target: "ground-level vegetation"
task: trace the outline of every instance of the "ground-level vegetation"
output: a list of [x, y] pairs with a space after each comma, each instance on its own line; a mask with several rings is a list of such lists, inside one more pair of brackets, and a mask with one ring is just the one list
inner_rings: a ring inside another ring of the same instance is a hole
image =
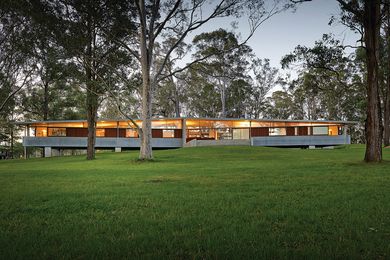
[[137, 162], [138, 152], [97, 154], [97, 160], [87, 162], [84, 156], [23, 160], [0, 161], [0, 259], [21, 258], [141, 258], [303, 258], [390, 258], [390, 149], [384, 149], [384, 161], [379, 164], [367, 164], [363, 162], [364, 146], [346, 146], [341, 149], [327, 150], [316, 150], [240, 147], [205, 147], [155, 151], [157, 160], [145, 163]]

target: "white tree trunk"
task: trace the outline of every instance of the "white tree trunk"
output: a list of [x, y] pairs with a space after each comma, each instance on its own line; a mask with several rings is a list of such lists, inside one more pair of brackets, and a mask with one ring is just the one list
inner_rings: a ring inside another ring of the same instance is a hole
[[139, 0], [139, 12], [141, 23], [140, 34], [140, 44], [141, 58], [142, 78], [143, 82], [142, 87], [142, 130], [140, 151], [139, 158], [141, 160], [153, 160], [151, 141], [152, 137], [151, 121], [152, 107], [152, 93], [151, 68], [151, 58], [153, 54], [153, 44], [149, 42], [149, 46], [147, 43], [146, 18], [145, 4], [143, 0]]

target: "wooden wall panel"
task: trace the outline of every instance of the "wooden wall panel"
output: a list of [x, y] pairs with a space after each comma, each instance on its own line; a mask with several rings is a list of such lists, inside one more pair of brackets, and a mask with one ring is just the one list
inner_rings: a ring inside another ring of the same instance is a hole
[[117, 137], [117, 129], [115, 128], [105, 128], [105, 137]]
[[293, 127], [286, 127], [286, 135], [289, 136], [294, 136], [295, 134], [295, 128]]
[[88, 135], [88, 129], [86, 128], [66, 128], [66, 136], [69, 137], [87, 137]]
[[261, 136], [269, 136], [269, 128], [267, 127], [263, 127], [259, 128], [251, 128], [251, 135], [252, 137]]
[[182, 138], [182, 129], [175, 129], [174, 132], [174, 138]]
[[300, 126], [298, 129], [298, 135], [300, 136], [304, 136], [308, 135], [308, 127], [306, 126]]
[[126, 129], [119, 129], [119, 137], [123, 138], [126, 137]]
[[152, 129], [152, 138], [163, 138], [163, 130], [161, 129]]

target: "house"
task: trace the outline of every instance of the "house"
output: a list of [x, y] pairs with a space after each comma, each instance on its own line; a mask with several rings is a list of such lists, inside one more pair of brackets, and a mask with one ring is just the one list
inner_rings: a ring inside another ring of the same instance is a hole
[[[320, 147], [350, 144], [350, 138], [347, 129], [354, 122], [342, 121], [285, 120], [249, 119], [229, 119], [193, 118], [157, 118], [152, 120], [152, 148], [176, 148], [190, 146], [221, 145], [242, 145], [288, 147]], [[23, 147], [39, 147], [44, 148], [46, 157], [56, 154], [62, 149], [85, 149], [87, 145], [87, 120], [64, 120], [62, 121], [39, 121], [18, 123], [25, 126], [25, 134], [23, 141]], [[124, 149], [135, 149], [140, 147], [140, 139], [133, 125], [127, 120], [98, 120], [96, 128], [96, 149], [113, 149], [118, 152]], [[142, 125], [142, 120], [135, 120], [138, 125]]]

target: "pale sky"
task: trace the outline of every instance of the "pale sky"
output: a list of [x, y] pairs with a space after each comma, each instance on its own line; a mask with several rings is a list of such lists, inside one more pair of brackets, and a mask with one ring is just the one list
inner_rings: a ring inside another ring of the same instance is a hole
[[249, 45], [253, 48], [258, 57], [265, 58], [269, 58], [274, 66], [279, 66], [282, 56], [292, 51], [298, 44], [308, 46], [313, 46], [314, 42], [320, 39], [324, 33], [333, 33], [335, 37], [346, 44], [355, 45], [360, 36], [350, 30], [345, 26], [336, 22], [330, 26], [328, 24], [332, 15], [338, 17], [340, 12], [338, 3], [334, 0], [314, 0], [311, 2], [305, 2], [298, 7], [295, 13], [288, 11], [275, 16], [258, 28], [254, 37], [249, 41]]
[[[280, 61], [283, 56], [291, 52], [298, 44], [308, 46], [312, 46], [316, 40], [320, 40], [324, 33], [333, 33], [336, 38], [347, 44], [356, 46], [359, 36], [343, 25], [336, 22], [330, 27], [328, 23], [332, 15], [338, 17], [340, 13], [339, 4], [334, 0], [315, 0], [300, 4], [295, 12], [289, 11], [276, 15], [261, 25], [250, 40], [248, 44], [259, 58], [269, 58], [273, 66], [280, 67]], [[224, 19], [220, 19], [213, 22], [202, 27], [202, 31], [211, 31], [216, 29], [223, 28], [230, 30], [230, 22]], [[235, 32], [241, 32], [243, 38], [246, 36], [247, 26], [245, 19], [241, 19], [239, 27]]]

